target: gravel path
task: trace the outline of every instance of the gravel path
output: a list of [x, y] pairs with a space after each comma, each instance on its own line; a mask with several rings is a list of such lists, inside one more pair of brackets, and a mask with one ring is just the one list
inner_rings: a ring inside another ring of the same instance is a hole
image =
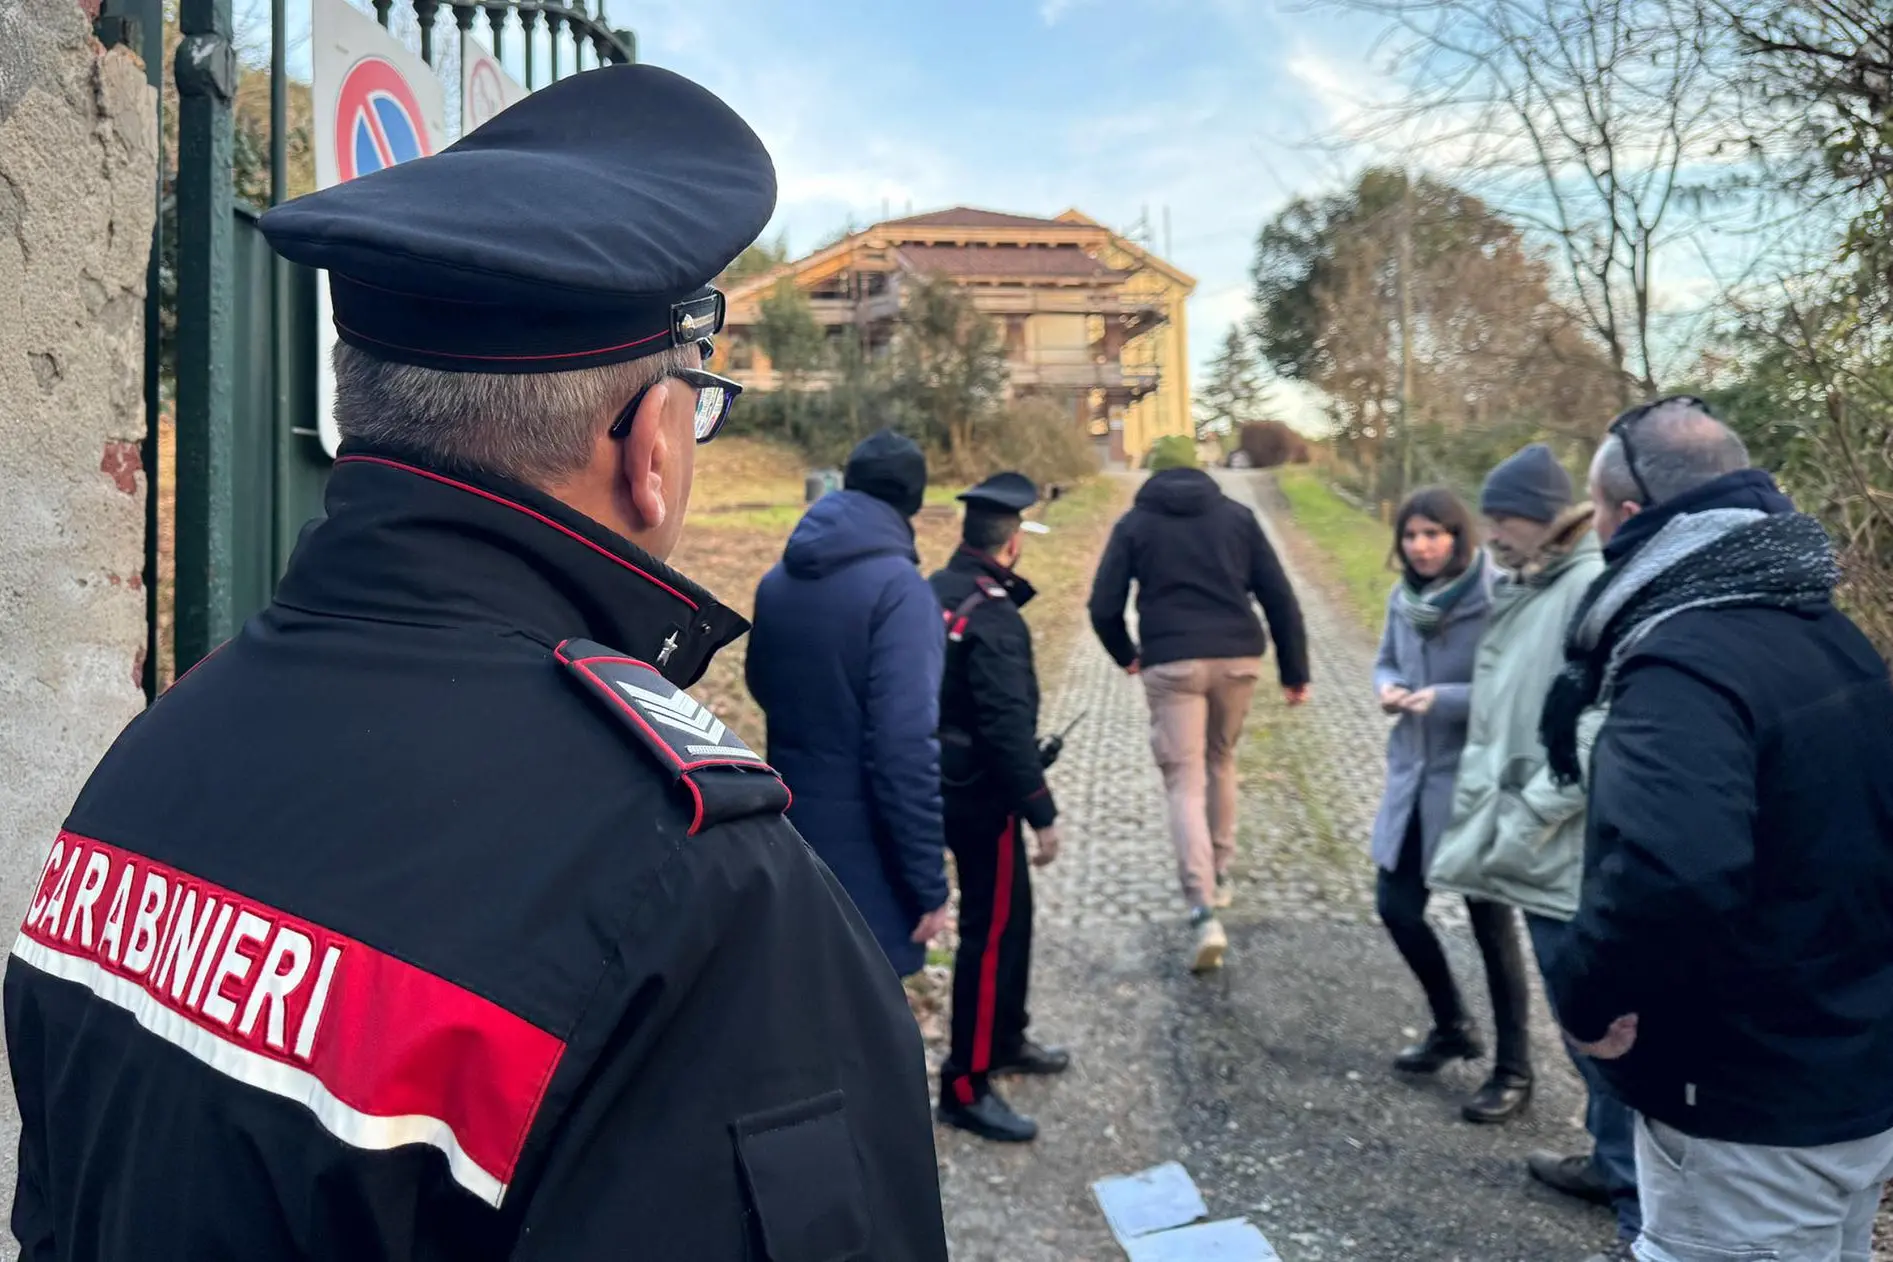
[[[1412, 1260], [1578, 1262], [1612, 1237], [1610, 1216], [1563, 1202], [1528, 1185], [1521, 1159], [1532, 1147], [1579, 1148], [1581, 1093], [1538, 1001], [1540, 1095], [1528, 1117], [1505, 1129], [1478, 1129], [1457, 1120], [1457, 1102], [1477, 1084], [1474, 1070], [1451, 1071], [1437, 1084], [1402, 1084], [1385, 1068], [1391, 1052], [1425, 1021], [1417, 989], [1374, 920], [1366, 840], [1379, 792], [1386, 725], [1369, 698], [1372, 648], [1355, 622], [1298, 572], [1301, 549], [1272, 501], [1273, 482], [1234, 474], [1225, 487], [1239, 498], [1253, 494], [1299, 588], [1313, 646], [1315, 701], [1290, 713], [1272, 688], [1260, 698], [1244, 744], [1245, 816], [1228, 968], [1207, 980], [1189, 975], [1184, 954], [1188, 936], [1146, 741], [1142, 691], [1091, 642], [1076, 648], [1051, 702], [1048, 726], [1085, 713], [1054, 776], [1070, 829], [1066, 855], [1039, 875], [1033, 1033], [1072, 1046], [1077, 1063], [1062, 1079], [1009, 1084], [1008, 1098], [1043, 1124], [1042, 1138], [1029, 1148], [1002, 1148], [942, 1128], [938, 1146], [955, 1262], [1104, 1262], [1121, 1257], [1090, 1196], [1091, 1181], [1176, 1158], [1191, 1170], [1215, 1215], [1247, 1214], [1288, 1262]], [[1476, 952], [1452, 908], [1435, 910], [1468, 995], [1485, 1012]]]

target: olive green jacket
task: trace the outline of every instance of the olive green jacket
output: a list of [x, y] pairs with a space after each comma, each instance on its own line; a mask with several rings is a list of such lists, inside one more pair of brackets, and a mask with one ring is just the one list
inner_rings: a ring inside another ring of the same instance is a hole
[[[1585, 832], [1585, 790], [1581, 785], [1560, 787], [1551, 778], [1539, 732], [1540, 715], [1549, 687], [1563, 666], [1565, 630], [1587, 588], [1604, 566], [1586, 503], [1560, 517], [1544, 550], [1517, 573], [1504, 573], [1493, 589], [1491, 613], [1475, 657], [1469, 726], [1455, 781], [1451, 820], [1432, 857], [1428, 882], [1433, 889], [1512, 905], [1553, 919], [1568, 920], [1577, 912]], [[1594, 711], [1580, 729], [1581, 746], [1594, 735], [1603, 715]]]

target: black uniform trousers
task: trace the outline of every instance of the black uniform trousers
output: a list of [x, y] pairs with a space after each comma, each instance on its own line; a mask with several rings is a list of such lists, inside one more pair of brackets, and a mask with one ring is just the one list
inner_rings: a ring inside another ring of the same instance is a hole
[[950, 1053], [941, 1070], [941, 1095], [967, 1105], [987, 1094], [989, 1069], [1014, 1057], [1022, 1045], [1028, 1020], [1026, 1002], [1030, 964], [1033, 910], [1031, 883], [1021, 820], [988, 794], [946, 791], [944, 797], [946, 841], [954, 856], [960, 890], [959, 939], [953, 982]]

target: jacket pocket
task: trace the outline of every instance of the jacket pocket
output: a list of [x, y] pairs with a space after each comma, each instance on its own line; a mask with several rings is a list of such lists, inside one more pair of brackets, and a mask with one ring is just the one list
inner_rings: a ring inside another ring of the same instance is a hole
[[1483, 862], [1484, 871], [1515, 889], [1521, 887], [1547, 896], [1576, 895], [1581, 859], [1566, 846], [1557, 844], [1558, 828], [1546, 822], [1524, 797], [1512, 790], [1500, 790], [1494, 795], [1492, 840]]
[[866, 1196], [842, 1091], [834, 1092], [736, 1120], [732, 1128], [751, 1212], [767, 1262], [845, 1262], [866, 1256], [871, 1228]]
[[1688, 1154], [1689, 1138], [1684, 1133], [1646, 1116], [1642, 1121], [1645, 1132], [1646, 1145], [1657, 1160], [1671, 1172], [1679, 1175], [1683, 1173]]

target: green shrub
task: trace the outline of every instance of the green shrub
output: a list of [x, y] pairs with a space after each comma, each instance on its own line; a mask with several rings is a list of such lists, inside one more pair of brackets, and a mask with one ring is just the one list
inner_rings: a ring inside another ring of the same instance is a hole
[[1153, 473], [1174, 468], [1194, 468], [1198, 466], [1197, 451], [1194, 439], [1187, 435], [1166, 435], [1155, 440], [1146, 455], [1145, 468]]

